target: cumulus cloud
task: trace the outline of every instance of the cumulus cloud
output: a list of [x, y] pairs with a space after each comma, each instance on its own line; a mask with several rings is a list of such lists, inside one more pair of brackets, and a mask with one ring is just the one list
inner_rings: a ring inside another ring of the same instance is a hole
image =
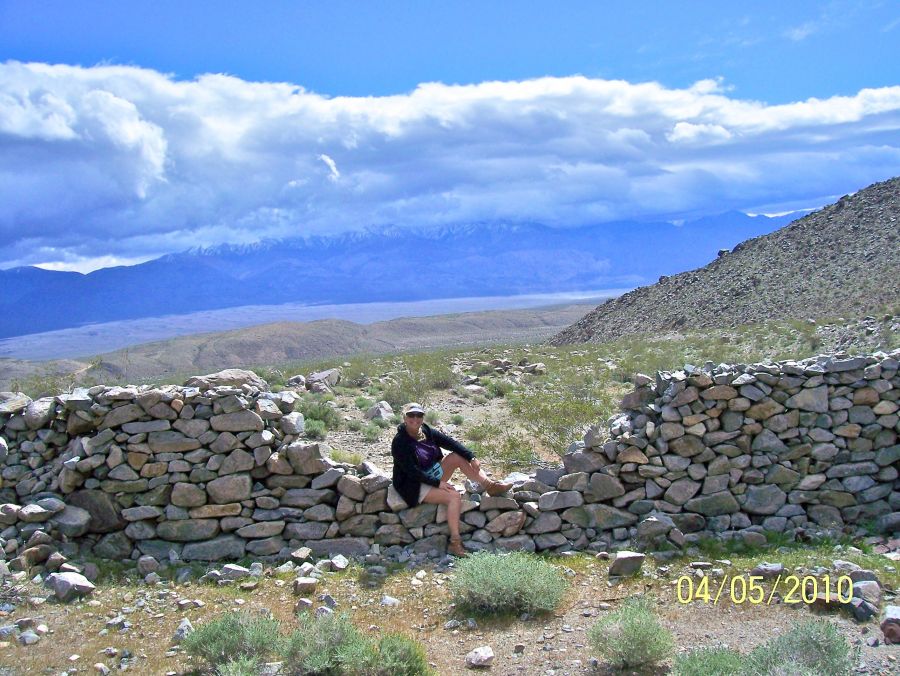
[[114, 261], [132, 262], [195, 246], [337, 232], [387, 224], [419, 227], [463, 222], [536, 221], [559, 227], [619, 219], [678, 219], [734, 209], [773, 212], [816, 204], [900, 172], [900, 87], [861, 90], [858, 94], [772, 105], [738, 98], [719, 79], [705, 79], [686, 89], [577, 76], [467, 85], [423, 84], [407, 94], [378, 97], [325, 97], [291, 83], [261, 83], [215, 74], [184, 82], [153, 70], [121, 66], [84, 67], [10, 62], [0, 65], [0, 267], [22, 264], [84, 270]]

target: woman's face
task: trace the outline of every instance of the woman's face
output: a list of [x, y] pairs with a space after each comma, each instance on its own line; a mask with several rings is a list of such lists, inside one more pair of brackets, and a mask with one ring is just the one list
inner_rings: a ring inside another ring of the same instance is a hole
[[418, 413], [409, 413], [404, 416], [405, 425], [408, 432], [413, 435], [417, 435], [422, 425], [424, 418], [424, 414]]

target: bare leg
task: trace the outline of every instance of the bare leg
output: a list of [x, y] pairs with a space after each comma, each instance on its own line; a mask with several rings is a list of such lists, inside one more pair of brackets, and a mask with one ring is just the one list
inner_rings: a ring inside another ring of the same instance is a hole
[[450, 534], [452, 539], [460, 539], [459, 524], [461, 509], [461, 497], [457, 490], [443, 482], [441, 488], [431, 487], [422, 502], [433, 504], [443, 504], [447, 506], [447, 521]]
[[483, 486], [488, 484], [490, 480], [481, 468], [480, 463], [476, 457], [472, 461], [468, 461], [462, 456], [456, 453], [451, 452], [440, 462], [444, 473], [443, 480], [449, 482], [455, 470], [458, 469], [468, 478], [479, 483]]

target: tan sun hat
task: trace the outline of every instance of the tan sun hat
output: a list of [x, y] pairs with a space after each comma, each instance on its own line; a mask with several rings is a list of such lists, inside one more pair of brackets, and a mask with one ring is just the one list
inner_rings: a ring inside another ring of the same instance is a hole
[[411, 413], [420, 413], [424, 414], [425, 412], [424, 408], [420, 404], [415, 402], [410, 402], [404, 409], [404, 415]]

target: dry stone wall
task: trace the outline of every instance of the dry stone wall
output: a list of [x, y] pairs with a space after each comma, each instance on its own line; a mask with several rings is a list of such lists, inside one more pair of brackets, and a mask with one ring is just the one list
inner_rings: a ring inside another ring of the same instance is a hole
[[[0, 545], [13, 567], [46, 566], [56, 551], [49, 542], [61, 542], [64, 554], [120, 559], [151, 556], [158, 560], [217, 560], [253, 556], [285, 557], [302, 545], [319, 554], [363, 555], [444, 552], [447, 535], [446, 512], [431, 504], [408, 508], [384, 472], [367, 461], [356, 467], [333, 461], [328, 446], [303, 439], [303, 416], [294, 410], [298, 397], [294, 391], [272, 393], [255, 375], [230, 373], [193, 379], [182, 387], [97, 387], [33, 401], [21, 394], [0, 394]], [[506, 496], [490, 497], [467, 490], [462, 501], [462, 531], [468, 549], [542, 550], [603, 549], [636, 543], [654, 549], [681, 547], [707, 533], [759, 542], [764, 530], [787, 531], [873, 527], [889, 532], [900, 529], [898, 352], [861, 357], [827, 356], [799, 362], [712, 366], [638, 377], [618, 416], [589, 430], [566, 454], [560, 467], [510, 476], [516, 486]]]

